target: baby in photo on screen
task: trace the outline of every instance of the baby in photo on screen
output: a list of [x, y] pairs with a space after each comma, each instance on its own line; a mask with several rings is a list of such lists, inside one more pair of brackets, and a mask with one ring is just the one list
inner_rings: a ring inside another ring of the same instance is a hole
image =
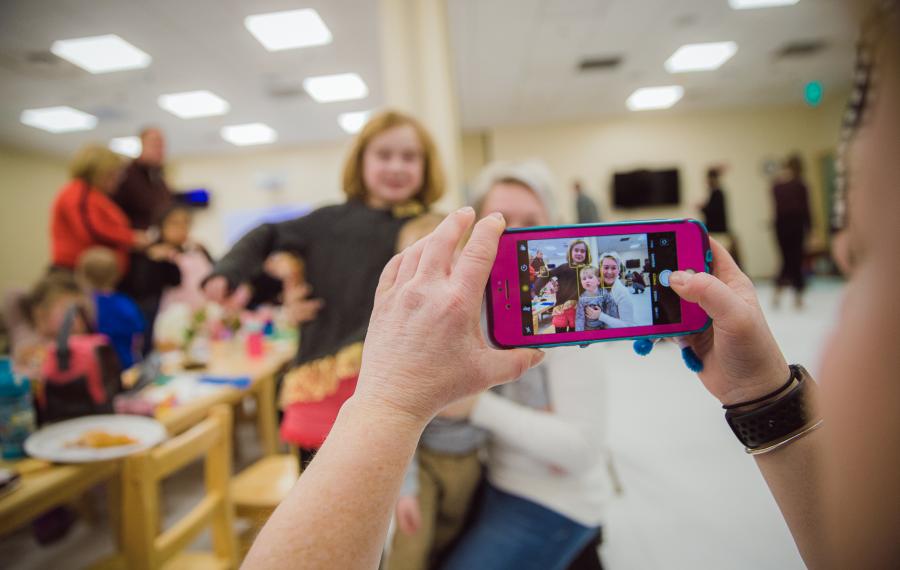
[[[615, 304], [609, 291], [600, 287], [600, 279], [598, 267], [586, 266], [580, 269], [580, 279], [583, 291], [580, 296], [576, 308], [575, 331], [580, 331], [601, 329], [606, 327], [599, 317], [595, 319], [587, 318], [585, 312], [587, 307], [599, 310], [601, 315], [611, 311], [615, 312]], [[612, 316], [618, 317], [618, 313]]]

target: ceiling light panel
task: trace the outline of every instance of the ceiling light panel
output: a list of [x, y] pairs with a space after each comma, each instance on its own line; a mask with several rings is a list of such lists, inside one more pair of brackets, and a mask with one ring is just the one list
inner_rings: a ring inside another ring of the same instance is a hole
[[361, 130], [368, 120], [371, 115], [371, 111], [360, 111], [358, 112], [351, 112], [343, 113], [338, 116], [338, 122], [341, 128], [346, 132], [350, 134], [356, 134]]
[[626, 102], [627, 107], [633, 111], [660, 109], [669, 108], [679, 101], [683, 96], [683, 88], [680, 86], [673, 85], [671, 86], [648, 87], [638, 89], [629, 96]]
[[304, 88], [314, 100], [321, 103], [365, 98], [368, 94], [367, 86], [360, 76], [354, 72], [334, 75], [305, 78], [302, 84]]
[[182, 119], [188, 119], [211, 116], [223, 115], [229, 111], [230, 107], [228, 102], [211, 92], [206, 90], [192, 91], [161, 95], [158, 99], [158, 106]]
[[124, 137], [117, 137], [110, 140], [108, 147], [115, 152], [119, 154], [133, 158], [139, 157], [142, 149], [142, 146], [140, 138], [136, 136], [126, 136]]
[[95, 116], [67, 106], [59, 106], [46, 108], [30, 109], [21, 112], [20, 121], [26, 125], [53, 133], [61, 133], [91, 130], [96, 127], [98, 120]]
[[333, 39], [330, 31], [316, 11], [312, 9], [295, 10], [255, 15], [245, 17], [244, 24], [246, 28], [269, 52], [329, 44]]
[[779, 7], [796, 5], [800, 0], [729, 0], [729, 4], [731, 8], [736, 10], [755, 9], [774, 7]]
[[245, 146], [274, 143], [277, 139], [277, 132], [266, 124], [260, 123], [249, 123], [247, 124], [233, 125], [223, 127], [220, 132], [222, 138], [228, 142], [237, 146]]
[[672, 73], [692, 72], [714, 70], [719, 68], [737, 52], [738, 47], [736, 43], [732, 41], [720, 42], [689, 44], [682, 46], [675, 51], [665, 63], [666, 70]]
[[55, 41], [51, 46], [51, 52], [59, 57], [68, 61], [93, 74], [99, 74], [134, 69], [147, 68], [151, 63], [153, 58], [149, 55], [115, 34]]

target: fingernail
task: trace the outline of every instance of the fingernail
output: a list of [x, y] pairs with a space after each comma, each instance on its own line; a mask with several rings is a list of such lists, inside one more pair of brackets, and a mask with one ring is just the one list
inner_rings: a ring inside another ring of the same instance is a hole
[[493, 212], [490, 216], [498, 219], [502, 221], [505, 221], [502, 213], [500, 212]]
[[690, 278], [690, 274], [683, 271], [677, 271], [670, 274], [669, 280], [670, 284], [680, 287], [686, 285], [689, 278]]
[[539, 364], [544, 360], [545, 356], [545, 352], [539, 349], [535, 349], [535, 350], [532, 356], [531, 363], [531, 368]]
[[464, 206], [457, 211], [457, 213], [463, 214], [464, 213], [466, 214], [475, 212], [471, 206]]

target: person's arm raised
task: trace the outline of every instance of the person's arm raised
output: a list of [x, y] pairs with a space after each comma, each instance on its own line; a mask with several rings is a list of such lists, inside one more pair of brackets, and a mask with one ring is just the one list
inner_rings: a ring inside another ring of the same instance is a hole
[[[766, 323], [750, 279], [742, 273], [726, 250], [714, 240], [710, 240], [713, 252], [713, 274], [676, 272], [670, 278], [671, 287], [685, 300], [698, 303], [713, 319], [712, 327], [700, 334], [688, 338], [687, 342], [704, 364], [699, 376], [706, 389], [724, 405], [750, 401], [773, 392], [783, 385], [791, 373], [783, 355]], [[823, 492], [822, 474], [823, 432], [817, 430], [778, 449], [754, 457], [788, 525], [800, 552], [808, 567], [814, 569], [829, 567], [827, 557], [828, 544], [824, 537]]]
[[464, 208], [448, 216], [435, 231], [394, 257], [386, 266], [379, 281], [356, 392], [343, 407], [326, 442], [289, 495], [275, 511], [256, 540], [245, 561], [244, 568], [376, 568], [405, 471], [424, 425], [448, 403], [518, 377], [541, 360], [544, 354], [532, 349], [494, 350], [486, 344], [479, 326], [481, 300], [505, 222], [498, 214], [479, 221], [461, 255], [454, 263], [454, 248], [474, 220], [473, 209]]

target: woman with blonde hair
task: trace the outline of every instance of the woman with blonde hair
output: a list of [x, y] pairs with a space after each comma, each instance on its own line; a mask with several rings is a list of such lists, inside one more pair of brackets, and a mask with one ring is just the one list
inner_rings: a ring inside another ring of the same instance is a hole
[[604, 309], [589, 307], [585, 307], [585, 314], [588, 319], [601, 321], [604, 327], [617, 328], [635, 326], [634, 310], [632, 302], [627, 289], [619, 278], [624, 267], [620, 257], [616, 252], [608, 251], [599, 254], [599, 270], [601, 281], [601, 288], [609, 292], [612, 302], [607, 304]]
[[95, 246], [104, 246], [114, 250], [122, 275], [128, 270], [128, 250], [146, 245], [146, 238], [143, 232], [132, 230], [126, 216], [110, 197], [115, 188], [122, 171], [122, 159], [108, 148], [95, 144], [89, 144], [77, 152], [70, 166], [71, 179], [59, 192], [53, 203], [50, 224], [52, 265], [74, 271], [79, 256], [86, 250]]
[[389, 110], [373, 117], [354, 140], [343, 168], [343, 190], [347, 198], [343, 204], [322, 207], [301, 218], [275, 224], [264, 224], [245, 235], [217, 264], [203, 285], [206, 296], [214, 301], [228, 302], [246, 294], [246, 285], [264, 284], [266, 260], [278, 252], [300, 258], [304, 270], [291, 270], [282, 275], [285, 301], [300, 327], [301, 340], [294, 368], [285, 375], [279, 401], [284, 413], [280, 434], [284, 440], [300, 448], [302, 464], [306, 464], [327, 436], [342, 404], [354, 393], [361, 355], [379, 274], [392, 255], [402, 226], [414, 217], [427, 211], [444, 193], [444, 174], [433, 139], [419, 122], [407, 115]]

